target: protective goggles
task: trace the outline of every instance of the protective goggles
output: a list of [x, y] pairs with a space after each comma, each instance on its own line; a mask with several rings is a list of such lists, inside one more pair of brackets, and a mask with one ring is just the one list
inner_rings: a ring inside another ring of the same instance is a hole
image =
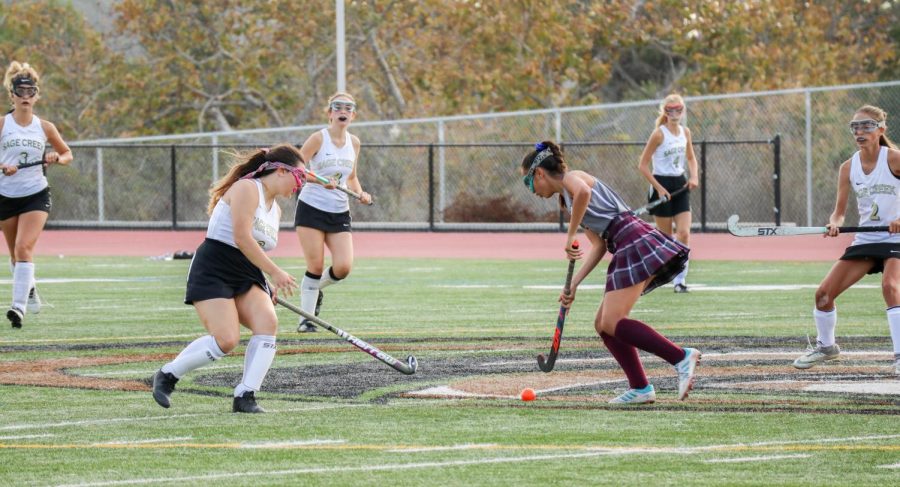
[[36, 95], [38, 91], [38, 89], [34, 81], [27, 77], [20, 77], [12, 81], [12, 93], [19, 98], [30, 98]]
[[527, 172], [523, 179], [524, 185], [533, 193], [535, 192], [534, 185], [534, 174], [536, 169], [544, 159], [552, 155], [550, 148], [545, 148], [536, 155]]
[[666, 106], [664, 107], [664, 111], [667, 115], [672, 114], [670, 115], [680, 114], [682, 113], [684, 109], [684, 105], [672, 105], [670, 106]]
[[299, 166], [292, 166], [276, 161], [267, 161], [259, 166], [256, 170], [242, 177], [241, 179], [248, 179], [256, 177], [260, 173], [267, 170], [282, 169], [289, 171], [294, 177], [296, 184], [294, 192], [298, 191], [304, 184], [306, 177], [305, 170]]
[[356, 111], [356, 105], [354, 102], [344, 101], [332, 101], [329, 105], [331, 111], [335, 112], [344, 111], [352, 113]]
[[879, 128], [885, 127], [885, 121], [878, 121], [871, 119], [865, 120], [855, 120], [850, 122], [849, 125], [850, 131], [854, 134], [860, 131], [864, 133], [871, 133], [875, 131]]

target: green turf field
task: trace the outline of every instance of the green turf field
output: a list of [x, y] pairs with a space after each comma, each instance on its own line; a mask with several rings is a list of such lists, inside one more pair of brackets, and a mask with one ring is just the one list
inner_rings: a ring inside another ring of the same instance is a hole
[[[692, 293], [682, 296], [666, 286], [641, 299], [632, 314], [681, 344], [698, 347], [704, 352], [695, 389], [686, 402], [676, 401], [672, 368], [655, 357], [645, 356], [645, 365], [659, 396], [656, 405], [618, 408], [606, 402], [627, 387], [623, 377], [592, 330], [592, 319], [602, 294], [602, 268], [583, 285], [568, 319], [557, 368], [549, 375], [538, 371], [534, 357], [549, 350], [566, 261], [358, 260], [351, 279], [327, 289], [321, 317], [400, 359], [414, 353], [420, 369], [413, 377], [400, 374], [330, 333], [296, 334], [297, 317], [280, 308], [279, 354], [258, 398], [268, 415], [231, 414], [231, 389], [240, 379], [243, 349], [182, 379], [173, 397], [173, 408], [166, 410], [154, 404], [146, 385], [151, 374], [203, 331], [192, 307], [181, 304], [188, 261], [160, 261], [137, 258], [44, 258], [37, 259], [39, 290], [47, 302], [39, 315], [27, 315], [23, 330], [0, 327], [0, 485], [690, 485], [894, 485], [900, 477], [900, 379], [894, 375], [879, 276], [869, 276], [839, 299], [838, 339], [845, 352], [841, 361], [801, 372], [789, 366], [815, 332], [811, 315], [814, 290], [830, 263], [691, 262]], [[527, 403], [516, 398], [523, 386], [538, 390], [538, 399]], [[297, 277], [304, 273], [300, 259], [279, 261]], [[0, 288], [7, 297], [11, 286], [7, 276]]]

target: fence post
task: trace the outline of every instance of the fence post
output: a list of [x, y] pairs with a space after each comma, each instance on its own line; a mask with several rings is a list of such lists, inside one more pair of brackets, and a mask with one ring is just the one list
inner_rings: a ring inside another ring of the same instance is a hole
[[172, 206], [171, 225], [173, 230], [177, 228], [177, 184], [176, 171], [177, 165], [176, 146], [171, 144], [170, 149], [171, 179], [171, 196]]
[[96, 147], [97, 169], [97, 187], [98, 209], [98, 221], [102, 223], [105, 219], [104, 185], [103, 172], [104, 172], [103, 165], [103, 152], [102, 147]]
[[428, 217], [429, 225], [429, 230], [433, 232], [435, 230], [434, 205], [435, 194], [434, 179], [434, 143], [428, 145], [428, 203], [429, 213]]
[[774, 170], [773, 174], [774, 194], [774, 207], [775, 225], [781, 225], [781, 142], [781, 138], [780, 134], [776, 134], [772, 141], [774, 148]]
[[707, 232], [707, 143], [704, 139], [700, 144], [700, 152], [701, 156], [700, 165], [700, 182], [701, 192], [700, 196], [701, 200], [701, 232]]

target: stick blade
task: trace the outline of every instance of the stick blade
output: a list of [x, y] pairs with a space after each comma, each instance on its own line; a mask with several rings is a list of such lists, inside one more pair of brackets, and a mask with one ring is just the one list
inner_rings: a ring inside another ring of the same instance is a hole
[[551, 372], [553, 370], [555, 363], [555, 358], [551, 356], [548, 360], [543, 354], [539, 354], [537, 357], [538, 366], [541, 371], [547, 373]]

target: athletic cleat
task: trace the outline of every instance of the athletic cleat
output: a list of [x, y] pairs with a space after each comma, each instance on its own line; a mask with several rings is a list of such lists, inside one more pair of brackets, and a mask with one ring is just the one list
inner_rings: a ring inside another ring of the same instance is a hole
[[170, 396], [174, 390], [175, 386], [179, 379], [170, 373], [165, 373], [161, 369], [153, 376], [153, 398], [158, 404], [164, 408], [170, 408]]
[[18, 329], [22, 328], [22, 324], [24, 316], [23, 312], [17, 308], [11, 307], [8, 311], [6, 315], [10, 322], [12, 327]]
[[299, 324], [297, 330], [298, 333], [311, 333], [318, 332], [317, 327], [311, 322], [303, 318]]
[[688, 395], [693, 386], [696, 366], [700, 360], [702, 355], [699, 350], [685, 347], [684, 350], [686, 354], [684, 359], [676, 364], [675, 368], [678, 375], [678, 400], [684, 400]]
[[266, 411], [260, 407], [256, 402], [254, 391], [246, 391], [241, 396], [233, 398], [233, 412], [238, 413], [265, 413]]
[[680, 284], [675, 284], [674, 288], [674, 292], [677, 293], [689, 293], [689, 291], [688, 287], [684, 284], [678, 283]]
[[31, 287], [28, 297], [26, 311], [30, 314], [39, 314], [41, 307], [41, 300], [39, 295], [37, 292], [36, 287]]
[[650, 404], [655, 402], [656, 398], [655, 390], [652, 384], [651, 384], [641, 389], [629, 389], [617, 397], [609, 401], [610, 404]]
[[816, 347], [809, 347], [806, 353], [798, 358], [793, 362], [793, 366], [798, 369], [808, 369], [820, 363], [838, 359], [841, 350], [837, 344], [830, 346], [823, 346], [818, 340]]
[[314, 314], [315, 316], [319, 316], [321, 308], [323, 302], [324, 294], [321, 290], [319, 290], [316, 304]]

